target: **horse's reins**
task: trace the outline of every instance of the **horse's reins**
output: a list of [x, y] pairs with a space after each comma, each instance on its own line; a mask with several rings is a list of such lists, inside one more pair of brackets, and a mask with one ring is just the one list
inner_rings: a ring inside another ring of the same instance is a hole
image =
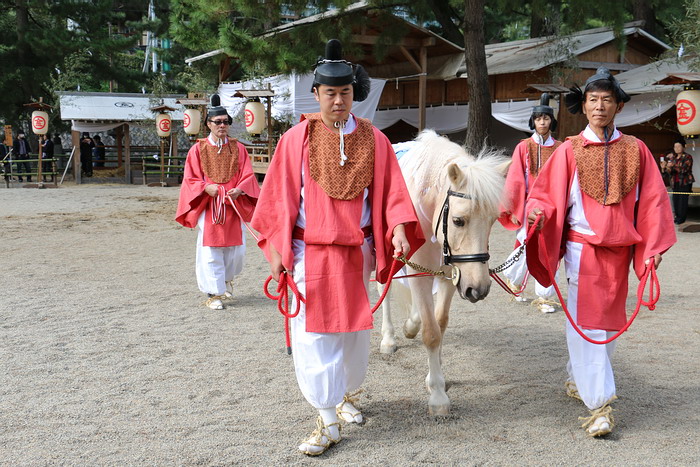
[[[632, 315], [625, 325], [614, 335], [606, 340], [600, 341], [594, 340], [585, 335], [574, 321], [566, 305], [553, 273], [548, 270], [549, 278], [553, 285], [566, 316], [573, 329], [586, 341], [598, 345], [606, 344], [613, 341], [622, 335], [629, 328], [639, 312], [642, 305], [646, 306], [651, 312], [654, 308], [660, 297], [660, 285], [656, 271], [654, 260], [655, 259], [651, 258], [640, 281], [637, 291], [637, 302], [636, 307]], [[529, 228], [526, 240], [523, 244], [523, 248], [534, 234], [542, 216], [540, 213], [531, 227]], [[650, 276], [652, 281], [649, 284], [649, 301], [644, 301], [643, 294]], [[549, 264], [549, 255], [545, 247], [542, 251], [542, 258], [545, 264]]]

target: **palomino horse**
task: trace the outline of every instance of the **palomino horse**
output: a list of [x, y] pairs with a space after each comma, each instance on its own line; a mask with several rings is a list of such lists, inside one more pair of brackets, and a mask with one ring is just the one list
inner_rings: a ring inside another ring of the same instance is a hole
[[[437, 299], [433, 301], [434, 278], [429, 276], [407, 279], [410, 283], [410, 292], [400, 283], [407, 280], [395, 280], [392, 284], [391, 293], [402, 308], [410, 308], [409, 316], [404, 325], [404, 334], [410, 338], [415, 337], [422, 326], [422, 340], [428, 352], [429, 371], [425, 382], [430, 393], [429, 408], [431, 414], [442, 415], [449, 413], [450, 402], [445, 390], [445, 381], [441, 366], [441, 344], [448, 322], [449, 309], [455, 289], [463, 299], [475, 302], [487, 297], [490, 287], [488, 241], [492, 226], [498, 216], [499, 206], [510, 159], [503, 157], [500, 152], [483, 150], [476, 159], [468, 154], [465, 149], [430, 130], [424, 130], [414, 141], [395, 145], [400, 165], [423, 230], [428, 240], [410, 259], [413, 263], [435, 271], [442, 269], [456, 275], [455, 280], [435, 279]], [[381, 353], [393, 353], [397, 348], [390, 314], [389, 299], [382, 304], [383, 314]], [[408, 273], [417, 272], [408, 266]]]

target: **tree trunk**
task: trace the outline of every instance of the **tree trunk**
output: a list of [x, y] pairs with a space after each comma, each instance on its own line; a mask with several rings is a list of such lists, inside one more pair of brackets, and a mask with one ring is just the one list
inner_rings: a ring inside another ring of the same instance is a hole
[[464, 34], [465, 56], [469, 97], [468, 118], [465, 146], [467, 150], [474, 154], [478, 153], [485, 144], [491, 144], [489, 138], [491, 118], [491, 101], [488, 74], [486, 63], [483, 11], [484, 13], [485, 0], [465, 0], [465, 30]]
[[[29, 63], [31, 54], [27, 41], [27, 34], [29, 26], [29, 12], [26, 0], [18, 0], [15, 4], [16, 14], [17, 56], [19, 68], [24, 71], [29, 68], [31, 64]], [[31, 96], [31, 88], [30, 84], [31, 80], [25, 79], [20, 81], [20, 86], [26, 96]]]
[[444, 0], [427, 0], [427, 4], [433, 12], [437, 21], [439, 22], [442, 28], [444, 37], [455, 44], [459, 45], [463, 37], [462, 33], [452, 20], [453, 16], [453, 12], [448, 2]]
[[655, 13], [648, 0], [634, 0], [632, 5], [634, 20], [642, 20], [645, 22], [643, 29], [653, 35], [655, 36], [657, 27]]

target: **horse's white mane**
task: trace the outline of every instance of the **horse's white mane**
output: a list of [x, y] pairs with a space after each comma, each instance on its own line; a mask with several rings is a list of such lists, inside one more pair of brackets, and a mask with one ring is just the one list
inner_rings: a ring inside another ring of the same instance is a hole
[[445, 196], [449, 185], [447, 167], [454, 162], [461, 168], [465, 176], [461, 186], [456, 190], [467, 194], [475, 200], [474, 207], [479, 210], [497, 214], [505, 181], [504, 174], [499, 170], [498, 166], [509, 160], [500, 149], [484, 147], [475, 158], [471, 155], [461, 146], [438, 134], [432, 130], [424, 130], [415, 138], [416, 144], [411, 150], [411, 156], [404, 169], [411, 174], [418, 190], [424, 196], [432, 190], [436, 190], [438, 196]]

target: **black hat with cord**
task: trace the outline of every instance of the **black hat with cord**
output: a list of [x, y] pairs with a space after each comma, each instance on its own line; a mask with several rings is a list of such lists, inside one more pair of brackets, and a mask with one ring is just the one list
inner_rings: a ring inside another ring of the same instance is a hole
[[583, 103], [586, 93], [592, 88], [594, 83], [603, 82], [603, 86], [607, 87], [613, 91], [618, 102], [626, 103], [630, 100], [630, 96], [623, 91], [619, 83], [606, 67], [599, 67], [594, 75], [587, 79], [583, 91], [577, 84], [570, 88], [570, 92], [565, 95], [565, 101], [568, 111], [573, 114], [583, 113]]
[[557, 127], [557, 121], [554, 114], [554, 110], [550, 105], [549, 107], [549, 102], [552, 97], [547, 93], [543, 93], [541, 96], [539, 105], [533, 107], [530, 118], [528, 123], [531, 130], [535, 130], [535, 124], [534, 120], [538, 115], [544, 114], [550, 116], [552, 121], [550, 127], [550, 131], [555, 131]]
[[207, 112], [207, 119], [208, 121], [217, 116], [227, 116], [229, 126], [232, 122], [232, 117], [228, 113], [225, 107], [221, 106], [220, 96], [217, 94], [212, 94], [210, 101], [211, 105]]
[[319, 85], [340, 86], [352, 84], [353, 88], [353, 100], [359, 102], [363, 101], [368, 97], [370, 89], [370, 81], [369, 76], [366, 71], [361, 65], [352, 63], [342, 59], [342, 43], [337, 39], [332, 39], [327, 42], [325, 50], [325, 57], [319, 59], [316, 64], [314, 71], [314, 79], [312, 90]]

